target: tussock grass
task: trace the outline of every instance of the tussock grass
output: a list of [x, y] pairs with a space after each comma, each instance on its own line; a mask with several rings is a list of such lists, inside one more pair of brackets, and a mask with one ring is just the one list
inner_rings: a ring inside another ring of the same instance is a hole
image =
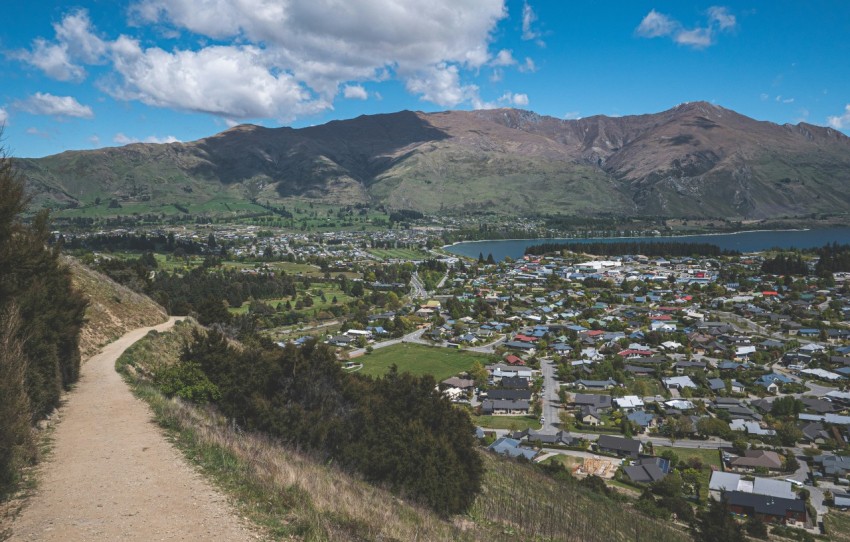
[[159, 324], [167, 321], [167, 315], [165, 310], [146, 296], [137, 293], [115, 282], [108, 277], [87, 267], [73, 258], [64, 256], [63, 261], [71, 270], [74, 287], [81, 291], [90, 301], [85, 313], [86, 321], [80, 333], [80, 352], [83, 360], [97, 353], [100, 348], [136, 328]]

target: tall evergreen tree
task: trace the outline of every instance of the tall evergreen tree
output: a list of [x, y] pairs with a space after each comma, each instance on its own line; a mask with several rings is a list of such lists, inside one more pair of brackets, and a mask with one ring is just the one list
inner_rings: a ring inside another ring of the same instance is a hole
[[87, 302], [72, 286], [70, 271], [60, 263], [58, 248], [48, 248], [49, 229], [46, 212], [40, 213], [27, 225], [20, 220], [28, 202], [23, 182], [10, 161], [0, 149], [0, 493], [13, 481], [19, 468], [32, 458], [28, 426], [58, 406], [62, 390], [77, 380], [80, 368], [79, 335]]
[[742, 527], [734, 520], [726, 504], [710, 500], [709, 505], [707, 509], [698, 513], [695, 525], [694, 537], [697, 542], [745, 542], [746, 538], [743, 533]]

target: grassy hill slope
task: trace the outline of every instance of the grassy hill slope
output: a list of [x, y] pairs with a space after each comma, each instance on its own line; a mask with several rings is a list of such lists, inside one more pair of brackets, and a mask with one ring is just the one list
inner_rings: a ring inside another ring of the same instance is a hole
[[85, 266], [74, 258], [66, 257], [65, 262], [72, 272], [74, 286], [90, 300], [85, 315], [86, 321], [81, 331], [80, 344], [81, 355], [84, 360], [97, 352], [100, 348], [131, 330], [141, 327], [151, 326], [167, 321], [167, 314], [163, 308], [148, 298], [129, 289], [113, 281], [108, 277]]
[[574, 483], [554, 480], [532, 467], [485, 454], [485, 487], [467, 515], [444, 519], [429, 510], [407, 502], [344, 471], [257, 434], [243, 433], [213, 411], [166, 398], [145, 378], [159, 367], [174, 363], [197, 325], [188, 321], [163, 334], [154, 333], [132, 346], [118, 362], [137, 393], [152, 405], [157, 418], [189, 460], [227, 492], [244, 515], [265, 529], [270, 538], [318, 540], [387, 540], [470, 541], [563, 540], [600, 541], [648, 539], [664, 542], [690, 539], [684, 532], [642, 516], [624, 505], [588, 491]]
[[[62, 208], [91, 206], [98, 197], [106, 213], [173, 213], [175, 206], [209, 204], [213, 210], [258, 202], [280, 204], [295, 196], [338, 205], [362, 203], [429, 212], [491, 211], [509, 215], [542, 213], [732, 217], [751, 218], [846, 212], [850, 207], [850, 138], [835, 130], [803, 123], [782, 125], [758, 121], [707, 102], [692, 102], [659, 113], [611, 118], [599, 115], [576, 120], [564, 120], [515, 109], [429, 113], [407, 111], [359, 117], [296, 130], [243, 125], [191, 143], [134, 144], [123, 147], [64, 153], [39, 159], [18, 160], [38, 205]], [[105, 208], [112, 199], [124, 206]]]

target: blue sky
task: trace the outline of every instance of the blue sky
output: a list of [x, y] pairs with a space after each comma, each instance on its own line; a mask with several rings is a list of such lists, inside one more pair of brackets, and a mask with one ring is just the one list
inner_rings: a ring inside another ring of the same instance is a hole
[[781, 123], [807, 122], [850, 131], [850, 1], [685, 2], [494, 0], [234, 0], [36, 0], [37, 10], [28, 2], [9, 2], [0, 32], [0, 121], [5, 123], [5, 145], [17, 156], [29, 157], [143, 141], [192, 141], [242, 123], [300, 127], [367, 114], [399, 111], [518, 107], [561, 118], [649, 113], [664, 110], [686, 101], [706, 100], [758, 119]]

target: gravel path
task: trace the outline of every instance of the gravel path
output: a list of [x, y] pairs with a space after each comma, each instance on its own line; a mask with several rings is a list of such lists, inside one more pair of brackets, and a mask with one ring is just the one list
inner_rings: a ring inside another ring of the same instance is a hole
[[226, 498], [201, 477], [166, 439], [155, 423], [147, 405], [134, 397], [115, 369], [115, 362], [122, 352], [152, 329], [166, 330], [176, 322], [172, 319], [158, 326], [134, 330], [107, 346], [84, 365], [80, 382], [68, 396], [55, 431], [54, 449], [48, 461], [42, 465], [38, 490], [12, 526], [12, 540], [67, 541], [101, 540], [118, 541], [178, 540], [182, 541], [247, 540], [258, 538], [228, 505]]

